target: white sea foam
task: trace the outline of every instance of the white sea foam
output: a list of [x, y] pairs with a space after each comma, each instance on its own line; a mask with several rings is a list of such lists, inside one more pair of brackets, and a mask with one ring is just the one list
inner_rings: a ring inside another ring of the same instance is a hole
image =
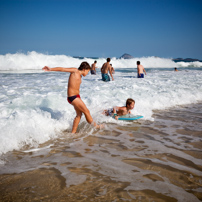
[[[0, 73], [0, 128], [0, 154], [5, 153], [14, 149], [19, 149], [26, 145], [37, 147], [37, 145], [46, 141], [52, 138], [56, 138], [62, 131], [66, 130], [71, 131], [72, 123], [75, 113], [73, 108], [66, 100], [66, 90], [69, 73], [50, 72], [42, 73], [14, 73], [11, 71], [6, 73]], [[100, 73], [96, 75], [88, 75], [82, 80], [80, 96], [90, 110], [94, 120], [101, 123], [109, 122], [118, 123], [113, 119], [100, 114], [103, 110], [114, 106], [123, 106], [127, 98], [132, 97], [136, 102], [133, 113], [143, 115], [145, 120], [152, 120], [152, 114], [154, 109], [163, 109], [179, 105], [194, 103], [202, 100], [202, 71], [191, 68], [177, 72], [167, 69], [147, 69], [147, 74], [145, 79], [136, 79], [136, 70], [129, 68], [124, 69], [116, 68], [116, 72], [114, 76], [115, 80], [106, 83], [102, 81]], [[50, 62], [48, 65], [53, 66], [63, 66], [67, 61], [71, 61], [69, 57], [63, 56], [59, 59], [55, 56], [47, 56], [33, 52], [28, 55], [21, 54], [23, 63], [23, 57], [30, 64], [29, 68], [34, 68], [28, 58], [33, 58], [37, 55], [39, 58], [37, 63], [36, 57], [33, 61], [35, 65], [38, 64], [37, 68], [43, 66], [41, 63], [43, 59], [47, 57], [48, 59], [44, 60], [44, 64]], [[79, 66], [80, 60], [75, 58], [71, 66]], [[16, 67], [20, 68], [22, 63], [18, 60]], [[113, 60], [119, 62], [123, 64], [125, 60]], [[126, 124], [119, 120], [118, 124]], [[81, 122], [86, 122], [83, 116]], [[51, 63], [49, 58], [53, 58]], [[99, 60], [104, 62], [104, 58]], [[15, 56], [19, 57], [20, 53]], [[55, 65], [58, 61], [59, 65]], [[3, 57], [10, 57], [8, 55]]]
[[[51, 55], [39, 53], [38, 53], [34, 51], [31, 52], [26, 53], [28, 54], [20, 53], [12, 54], [0, 55], [0, 71], [15, 70], [41, 70], [42, 67], [46, 65], [52, 67], [60, 66], [65, 67], [79, 67], [79, 66], [82, 61], [86, 61], [92, 64], [94, 60], [95, 59], [89, 58], [80, 59], [69, 56], [63, 55]], [[129, 59], [122, 59], [112, 58], [111, 62], [115, 68], [135, 68], [137, 60], [140, 60], [144, 67], [149, 68], [162, 68], [185, 67], [202, 67], [202, 62], [180, 62], [176, 63], [170, 58], [162, 58], [151, 56], [153, 57], [145, 57]], [[104, 62], [106, 62], [106, 58], [98, 58], [97, 61], [97, 67], [101, 67]]]

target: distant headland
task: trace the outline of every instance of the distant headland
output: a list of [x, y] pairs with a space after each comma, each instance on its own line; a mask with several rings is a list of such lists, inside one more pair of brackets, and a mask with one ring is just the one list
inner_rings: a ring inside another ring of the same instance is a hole
[[[176, 59], [171, 59], [175, 62], [202, 62], [202, 60], [190, 58], [184, 58], [186, 59], [182, 58], [174, 58]], [[124, 53], [123, 55], [116, 59], [131, 59], [135, 58], [135, 57], [127, 53]], [[95, 59], [99, 59], [99, 57], [87, 57], [77, 56], [73, 56], [74, 58], [81, 59], [88, 58], [97, 60]], [[155, 56], [153, 56], [157, 58], [159, 57]]]
[[[190, 58], [184, 58], [186, 59], [182, 58], [174, 58], [176, 59], [171, 59], [175, 62], [194, 62], [199, 61], [197, 62], [202, 62], [202, 60]], [[132, 55], [125, 53], [120, 57], [118, 58], [123, 59], [130, 59], [134, 58]]]
[[120, 59], [124, 58], [122, 59], [130, 59], [135, 58], [129, 54], [126, 53], [124, 54], [120, 57]]
[[184, 58], [177, 58], [172, 60], [175, 62], [198, 62], [196, 61], [201, 62], [202, 62], [202, 60], [190, 58], [182, 59]]

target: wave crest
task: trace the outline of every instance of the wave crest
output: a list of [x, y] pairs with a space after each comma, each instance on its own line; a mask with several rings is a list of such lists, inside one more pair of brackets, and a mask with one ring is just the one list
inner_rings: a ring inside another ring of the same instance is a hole
[[[57, 67], [59, 66], [64, 67], [78, 67], [82, 61], [86, 61], [90, 64], [94, 63], [95, 58], [77, 58], [65, 55], [52, 55], [40, 53], [34, 51], [30, 52], [25, 53], [27, 54], [17, 52], [19, 53], [11, 54], [9, 53], [5, 55], [0, 55], [0, 71], [25, 70], [41, 70], [44, 66]], [[136, 68], [136, 63], [138, 59], [145, 68], [163, 68], [186, 67], [202, 67], [202, 62], [175, 62], [171, 59], [167, 58], [163, 58], [153, 56], [149, 57], [144, 57], [129, 59], [122, 59], [124, 58], [119, 59], [115, 57], [111, 59], [111, 62], [115, 68]], [[106, 62], [106, 58], [97, 58], [97, 66], [101, 68], [102, 64]]]

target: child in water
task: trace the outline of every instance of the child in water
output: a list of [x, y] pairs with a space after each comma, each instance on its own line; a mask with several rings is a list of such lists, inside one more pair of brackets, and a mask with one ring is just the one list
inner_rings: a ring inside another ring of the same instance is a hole
[[88, 123], [93, 125], [96, 128], [100, 128], [104, 126], [100, 125], [102, 126], [96, 124], [96, 123], [91, 116], [90, 112], [80, 97], [80, 85], [82, 81], [82, 76], [86, 77], [85, 76], [87, 75], [91, 68], [87, 62], [82, 62], [79, 68], [65, 68], [59, 67], [51, 68], [47, 66], [46, 66], [42, 69], [45, 71], [57, 71], [70, 73], [68, 84], [67, 95], [67, 101], [74, 107], [76, 114], [76, 116], [74, 120], [72, 129], [72, 133], [76, 133], [82, 114], [84, 114], [86, 119]]
[[123, 116], [124, 115], [130, 114], [132, 109], [134, 108], [135, 102], [132, 98], [128, 98], [126, 101], [126, 106], [120, 107], [116, 106], [110, 109], [106, 110], [104, 110], [103, 114], [105, 114], [107, 116], [114, 116], [117, 121], [119, 117], [119, 116]]

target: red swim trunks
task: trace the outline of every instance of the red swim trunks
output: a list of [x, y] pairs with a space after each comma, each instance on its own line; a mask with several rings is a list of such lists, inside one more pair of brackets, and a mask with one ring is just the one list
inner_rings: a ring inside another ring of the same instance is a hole
[[67, 97], [68, 102], [71, 104], [72, 103], [74, 99], [79, 98], [80, 98], [80, 97], [79, 93], [78, 95], [70, 96], [72, 97]]

